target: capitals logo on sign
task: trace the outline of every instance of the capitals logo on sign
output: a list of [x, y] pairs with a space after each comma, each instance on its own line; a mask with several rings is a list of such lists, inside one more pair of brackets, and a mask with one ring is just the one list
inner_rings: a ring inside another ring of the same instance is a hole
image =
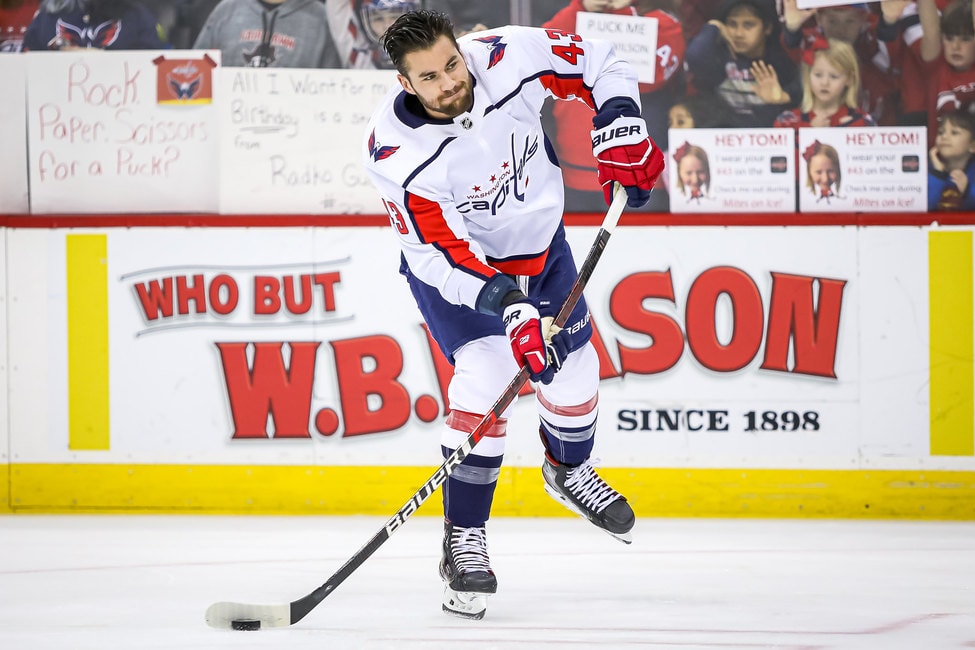
[[206, 54], [200, 59], [171, 59], [161, 56], [152, 61], [157, 67], [157, 104], [195, 104], [212, 103], [212, 90], [211, 71], [218, 64]]
[[488, 36], [475, 39], [477, 42], [481, 42], [489, 45], [489, 57], [488, 70], [500, 62], [503, 57], [505, 52], [506, 44], [502, 42], [502, 37], [498, 36]]
[[370, 134], [368, 141], [368, 146], [370, 154], [375, 162], [387, 159], [395, 153], [399, 148], [399, 146], [382, 146], [377, 144], [374, 129]]

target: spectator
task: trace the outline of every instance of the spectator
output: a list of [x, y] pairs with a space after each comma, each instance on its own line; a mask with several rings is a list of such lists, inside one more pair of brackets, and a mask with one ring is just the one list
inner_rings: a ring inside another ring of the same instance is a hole
[[26, 31], [38, 8], [38, 0], [0, 0], [0, 53], [14, 53], [21, 52]]
[[468, 0], [427, 0], [424, 4], [426, 9], [441, 11], [447, 14], [452, 20], [458, 35], [480, 30], [508, 25], [512, 23], [510, 1], [494, 0], [475, 2]]
[[[774, 0], [723, 0], [716, 19], [708, 22], [688, 45], [686, 56], [690, 77], [691, 91], [714, 93], [729, 115], [727, 126], [750, 127], [770, 127], [781, 111], [800, 102], [801, 94], [796, 65], [788, 56], [780, 42], [778, 34], [779, 23]], [[756, 66], [767, 66], [774, 70], [777, 84], [757, 84], [755, 76]]]
[[934, 118], [954, 111], [975, 112], [975, 19], [971, 0], [956, 0], [946, 7], [939, 19], [935, 0], [919, 0], [918, 7], [922, 34], [917, 50], [925, 70], [925, 78], [930, 79], [928, 98], [929, 142], [937, 137], [938, 122]]
[[[860, 82], [858, 59], [852, 46], [842, 40], [826, 39], [820, 36], [807, 45], [803, 52], [802, 75], [803, 96], [800, 107], [782, 112], [773, 125], [777, 127], [852, 127], [877, 125], [870, 114], [861, 112], [856, 104]], [[759, 72], [759, 83], [763, 82], [761, 76], [765, 72]]]
[[161, 29], [154, 15], [133, 0], [48, 0], [43, 3], [24, 34], [23, 51], [95, 49], [119, 50], [162, 49], [168, 47], [161, 35]]
[[944, 115], [940, 120], [935, 145], [930, 149], [928, 191], [928, 210], [933, 211], [958, 210], [975, 210], [975, 190], [972, 185], [975, 181], [975, 117], [967, 113], [955, 112]]
[[219, 49], [222, 53], [222, 65], [229, 66], [293, 68], [335, 68], [341, 65], [330, 31], [325, 5], [318, 0], [222, 0], [212, 11], [195, 41], [194, 49]]
[[881, 4], [882, 18], [878, 26], [878, 38], [886, 43], [891, 56], [892, 73], [897, 85], [897, 101], [894, 109], [896, 124], [904, 126], [927, 126], [927, 81], [919, 55], [915, 51], [919, 46], [921, 35], [921, 28], [916, 3], [912, 0], [882, 0]]
[[392, 69], [393, 65], [379, 43], [379, 39], [386, 30], [400, 15], [420, 8], [418, 0], [325, 0], [331, 34], [343, 67], [353, 69]]
[[895, 110], [898, 87], [891, 66], [891, 57], [886, 43], [879, 40], [877, 34], [879, 19], [865, 4], [824, 7], [813, 10], [800, 10], [797, 6], [797, 0], [784, 0], [783, 6], [784, 26], [782, 41], [791, 58], [797, 62], [801, 60], [804, 50], [821, 38], [840, 41], [852, 45], [859, 64], [858, 107], [873, 117], [876, 122], [890, 125], [896, 123]]
[[[685, 46], [679, 23], [670, 10], [669, 0], [626, 2], [627, 7], [613, 8], [621, 3], [612, 0], [571, 0], [568, 5], [542, 26], [569, 32], [576, 31], [576, 15], [581, 12], [608, 13], [631, 16], [637, 15], [657, 19], [657, 51], [654, 83], [639, 83], [642, 112], [646, 120], [651, 138], [663, 149], [667, 147], [668, 112], [676, 97], [683, 94], [684, 82], [682, 71]], [[563, 169], [568, 209], [574, 211], [600, 211], [604, 209], [603, 191], [598, 182], [590, 134], [594, 109], [581, 101], [556, 102], [552, 107], [555, 132], [555, 148]], [[663, 179], [658, 179], [658, 189], [645, 209], [653, 211], [666, 208], [666, 192]]]
[[722, 122], [722, 116], [716, 105], [716, 99], [711, 95], [698, 93], [678, 100], [668, 111], [668, 124], [670, 129], [689, 128], [718, 128]]

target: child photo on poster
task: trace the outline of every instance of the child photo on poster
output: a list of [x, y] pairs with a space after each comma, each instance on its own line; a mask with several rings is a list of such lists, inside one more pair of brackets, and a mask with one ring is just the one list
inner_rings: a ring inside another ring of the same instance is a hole
[[683, 202], [700, 206], [713, 200], [709, 194], [710, 180], [710, 165], [708, 155], [703, 147], [685, 142], [674, 151], [673, 160], [677, 167], [677, 193]]
[[842, 172], [839, 154], [836, 148], [831, 145], [822, 143], [816, 139], [803, 153], [803, 157], [806, 162], [806, 189], [814, 195], [816, 203], [823, 202], [828, 204], [832, 201], [845, 200], [844, 196], [840, 193], [842, 178]]

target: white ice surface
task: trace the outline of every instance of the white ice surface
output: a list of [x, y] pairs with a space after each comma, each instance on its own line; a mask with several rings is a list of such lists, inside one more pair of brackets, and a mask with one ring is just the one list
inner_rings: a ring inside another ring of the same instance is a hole
[[879, 521], [639, 519], [631, 546], [626, 546], [579, 519], [493, 519], [488, 526], [490, 551], [500, 585], [482, 622], [457, 619], [440, 612], [442, 587], [437, 572], [442, 527], [438, 518], [414, 517], [350, 578], [294, 627], [251, 632], [216, 630], [206, 626], [203, 613], [213, 601], [289, 603], [318, 587], [384, 524], [382, 517], [68, 516], [0, 515], [0, 650], [36, 650], [273, 648], [285, 650], [366, 648], [479, 650], [524, 648], [829, 649], [937, 650], [975, 647], [975, 523]]

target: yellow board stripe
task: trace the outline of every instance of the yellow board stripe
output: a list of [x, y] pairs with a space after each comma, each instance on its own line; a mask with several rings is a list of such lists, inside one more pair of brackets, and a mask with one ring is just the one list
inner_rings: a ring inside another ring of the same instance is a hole
[[108, 450], [110, 446], [109, 377], [109, 341], [107, 255], [107, 236], [103, 234], [68, 234], [66, 240], [68, 402], [69, 448], [73, 450]]
[[[89, 512], [147, 513], [372, 515], [392, 517], [434, 472], [430, 467], [373, 467], [133, 465], [101, 464], [13, 464], [10, 469], [11, 491], [10, 509], [14, 512], [72, 513]], [[975, 520], [975, 471], [961, 471], [602, 468], [599, 472], [628, 498], [638, 516], [903, 518], [910, 519]], [[573, 516], [545, 494], [539, 467], [505, 467], [500, 474], [492, 516]], [[419, 510], [419, 514], [442, 517], [441, 494], [433, 494]]]
[[929, 267], [930, 371], [930, 455], [975, 456], [975, 367], [973, 363], [973, 347], [975, 343], [975, 328], [973, 324], [973, 240], [971, 231], [934, 231], [929, 233], [928, 244]]

